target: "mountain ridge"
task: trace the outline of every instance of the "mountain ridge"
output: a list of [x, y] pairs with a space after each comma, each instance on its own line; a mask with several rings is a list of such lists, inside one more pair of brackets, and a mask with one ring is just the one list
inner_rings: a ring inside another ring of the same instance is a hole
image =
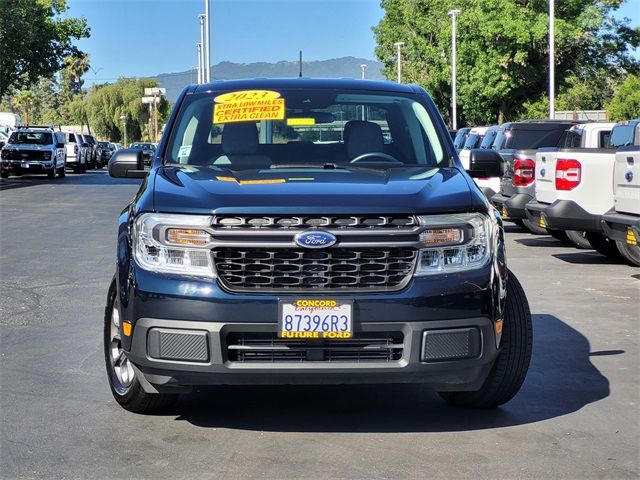
[[[361, 64], [367, 64], [365, 75], [367, 79], [384, 80], [382, 73], [383, 63], [373, 60], [353, 57], [349, 56], [324, 60], [303, 61], [303, 75], [308, 77], [325, 78], [361, 78]], [[275, 62], [263, 62], [241, 63], [223, 61], [211, 67], [211, 80], [226, 80], [263, 77], [281, 78], [286, 77], [297, 77], [299, 73], [299, 62], [282, 60]], [[197, 69], [192, 69], [187, 71], [158, 74], [155, 78], [160, 86], [166, 88], [166, 97], [170, 102], [174, 102], [183, 88], [189, 84], [197, 83]]]

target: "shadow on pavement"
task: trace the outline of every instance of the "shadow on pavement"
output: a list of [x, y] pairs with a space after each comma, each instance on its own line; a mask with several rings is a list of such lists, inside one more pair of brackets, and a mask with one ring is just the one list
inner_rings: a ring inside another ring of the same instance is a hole
[[[532, 363], [523, 388], [512, 401], [500, 408], [491, 410], [470, 410], [448, 406], [437, 394], [420, 385], [296, 386], [243, 387], [231, 386], [202, 388], [190, 395], [182, 396], [171, 415], [178, 414], [176, 420], [207, 428], [225, 428], [264, 431], [311, 432], [428, 432], [476, 430], [534, 423], [569, 414], [608, 396], [610, 391], [608, 381], [590, 361], [590, 346], [588, 340], [579, 332], [552, 315], [534, 315], [534, 345]], [[599, 356], [624, 353], [621, 351], [593, 352]]]
[[552, 256], [567, 263], [576, 264], [582, 264], [595, 265], [604, 264], [623, 265], [627, 263], [621, 258], [610, 258], [593, 251], [581, 251], [574, 253], [553, 254]]
[[100, 170], [93, 170], [83, 174], [76, 174], [68, 172], [64, 178], [49, 179], [46, 175], [22, 175], [19, 177], [11, 176], [7, 179], [0, 179], [0, 191], [10, 190], [41, 185], [104, 185], [127, 184], [140, 184], [142, 179], [114, 179], [108, 175], [105, 168]]
[[572, 243], [566, 242], [561, 241], [551, 236], [531, 236], [527, 238], [515, 239], [515, 242], [525, 246], [532, 247], [570, 247], [574, 245]]

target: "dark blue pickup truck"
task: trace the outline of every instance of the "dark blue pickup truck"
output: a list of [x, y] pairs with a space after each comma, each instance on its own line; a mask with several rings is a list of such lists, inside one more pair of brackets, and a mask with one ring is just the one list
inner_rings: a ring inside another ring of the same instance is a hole
[[494, 150], [472, 150], [469, 173], [463, 171], [446, 127], [429, 95], [421, 87], [385, 82], [296, 78], [229, 81], [187, 87], [178, 98], [149, 171], [144, 170], [143, 155], [137, 150], [118, 150], [108, 162], [112, 177], [144, 179], [135, 198], [120, 215], [117, 246], [117, 271], [108, 293], [104, 329], [106, 367], [113, 396], [125, 408], [138, 413], [166, 407], [194, 386], [213, 384], [277, 384], [426, 383], [455, 405], [492, 408], [513, 398], [526, 376], [531, 354], [532, 332], [528, 302], [516, 277], [507, 270], [501, 217], [470, 178], [502, 175], [502, 160]]

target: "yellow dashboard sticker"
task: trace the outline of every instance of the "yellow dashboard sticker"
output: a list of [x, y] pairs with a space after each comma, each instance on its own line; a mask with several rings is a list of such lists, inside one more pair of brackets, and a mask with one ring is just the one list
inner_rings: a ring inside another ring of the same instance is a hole
[[243, 180], [239, 181], [240, 186], [241, 185], [249, 185], [270, 184], [275, 184], [284, 183], [287, 181], [284, 179], [263, 179], [261, 180]]
[[315, 118], [288, 118], [286, 122], [288, 126], [302, 126], [315, 125], [316, 121], [315, 122]]
[[278, 92], [265, 90], [249, 90], [243, 91], [231, 92], [214, 97], [213, 124], [223, 124], [237, 122], [269, 120], [283, 120], [285, 115], [285, 102]]

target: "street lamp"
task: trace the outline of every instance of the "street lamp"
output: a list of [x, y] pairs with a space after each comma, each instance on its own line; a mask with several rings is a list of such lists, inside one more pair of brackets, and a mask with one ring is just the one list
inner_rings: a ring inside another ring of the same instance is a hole
[[555, 114], [555, 43], [554, 39], [555, 29], [555, 0], [549, 0], [549, 118], [554, 120]]
[[456, 43], [456, 24], [457, 16], [461, 13], [461, 9], [453, 9], [447, 13], [452, 18], [452, 91], [452, 129], [457, 131], [457, 88], [456, 84], [457, 80], [456, 76], [457, 74]]
[[404, 42], [395, 42], [394, 45], [396, 47], [397, 53], [396, 55], [397, 59], [397, 83], [401, 83], [401, 48], [405, 45]]
[[362, 64], [360, 65], [361, 71], [361, 77], [364, 81], [365, 77], [365, 71], [367, 67], [367, 64]]
[[124, 132], [123, 144], [124, 142], [124, 148], [128, 148], [127, 147], [126, 128], [127, 124], [125, 115], [121, 115], [123, 116], [120, 116], [120, 120], [122, 120], [124, 125], [123, 134]]

